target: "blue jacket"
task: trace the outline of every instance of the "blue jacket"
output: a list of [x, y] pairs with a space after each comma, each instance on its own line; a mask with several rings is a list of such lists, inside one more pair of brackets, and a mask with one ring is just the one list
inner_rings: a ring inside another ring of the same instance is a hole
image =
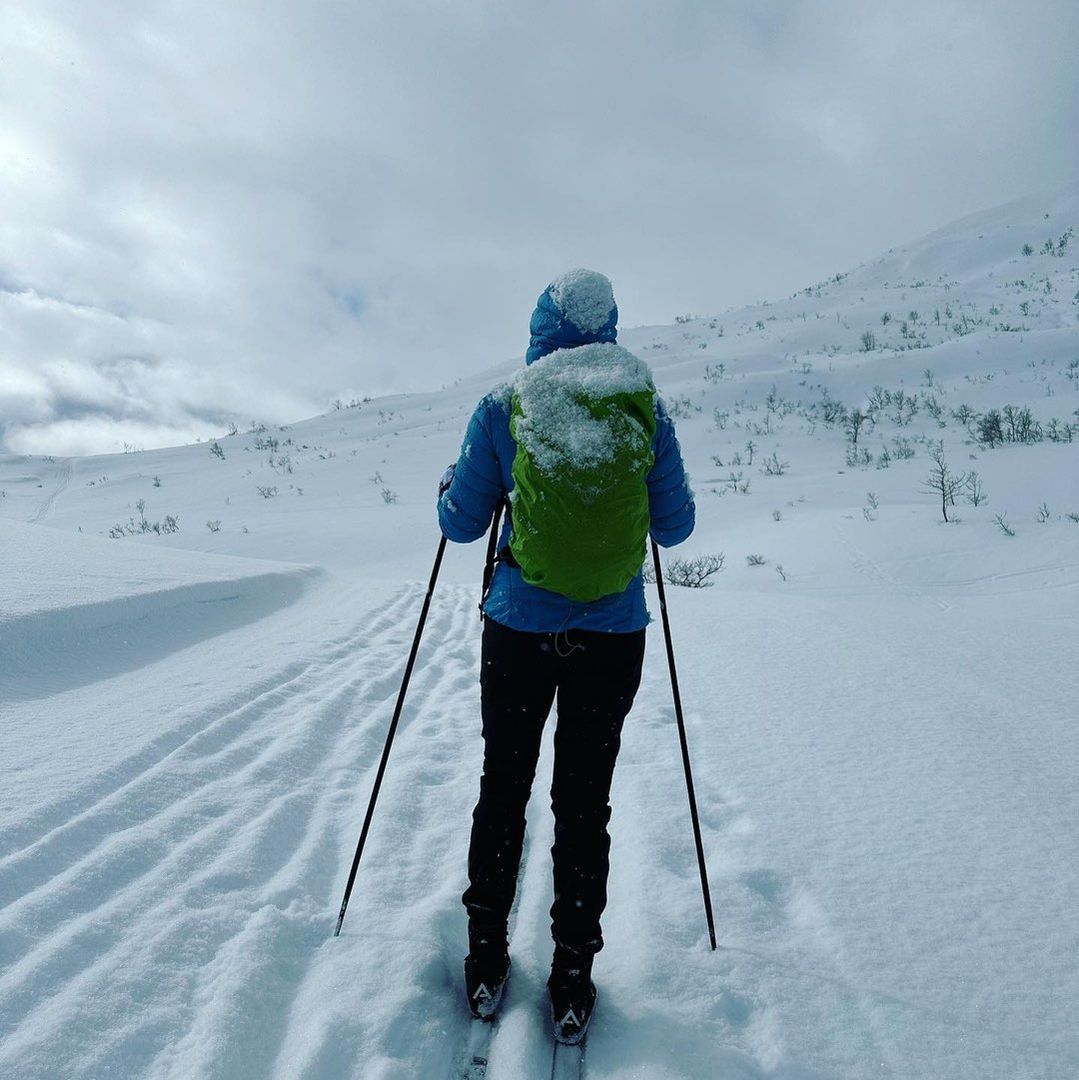
[[[462, 543], [476, 541], [489, 530], [495, 509], [514, 485], [511, 471], [517, 445], [509, 430], [510, 391], [485, 395], [470, 419], [450, 486], [437, 500], [440, 529], [449, 540]], [[514, 629], [537, 632], [555, 632], [575, 628], [626, 633], [644, 628], [651, 619], [646, 606], [642, 576], [638, 574], [623, 592], [589, 602], [574, 602], [560, 594], [526, 583], [519, 569], [501, 561], [497, 565], [483, 610], [490, 618]], [[657, 430], [653, 440], [654, 465], [646, 479], [652, 521], [650, 533], [657, 543], [668, 548], [685, 540], [694, 529], [695, 509], [673, 423], [658, 395], [656, 405]], [[508, 546], [512, 522], [503, 522], [497, 550]]]

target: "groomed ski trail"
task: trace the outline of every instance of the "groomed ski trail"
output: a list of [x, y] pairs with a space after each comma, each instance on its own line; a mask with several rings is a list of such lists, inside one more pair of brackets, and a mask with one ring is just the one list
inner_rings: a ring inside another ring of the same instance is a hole
[[[297, 986], [329, 936], [343, 867], [370, 787], [423, 592], [414, 584], [398, 591], [382, 610], [357, 616], [346, 633], [324, 643], [314, 659], [287, 661], [276, 676], [253, 687], [249, 699], [221, 711], [196, 711], [182, 727], [7, 831], [0, 861], [0, 1016], [0, 1071], [3, 1075], [90, 1077], [133, 1068], [145, 1076], [267, 1076], [289, 1035], [287, 1020]], [[414, 789], [406, 797], [399, 784], [412, 776], [420, 789], [437, 787], [454, 767], [455, 738], [431, 719], [476, 681], [477, 659], [465, 628], [476, 619], [474, 591], [444, 589], [434, 605], [404, 715], [366, 870], [357, 885], [356, 926], [371, 916], [372, 886], [393, 873], [401, 829], [430, 800]], [[428, 862], [418, 851], [410, 862], [416, 888]], [[467, 706], [456, 709], [462, 728], [474, 720]]]

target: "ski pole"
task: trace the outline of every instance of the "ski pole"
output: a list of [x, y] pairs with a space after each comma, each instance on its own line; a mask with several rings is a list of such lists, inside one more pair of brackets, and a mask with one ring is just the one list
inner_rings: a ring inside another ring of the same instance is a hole
[[352, 891], [380, 789], [416, 656], [447, 541], [443, 534], [440, 542], [396, 704], [388, 732], [362, 829], [346, 886], [334, 935], [339, 936]]
[[500, 522], [505, 502], [501, 499], [494, 511], [488, 542], [485, 566], [482, 581], [482, 592], [479, 607], [482, 620], [483, 605], [486, 599], [493, 575]]
[[695, 842], [711, 948], [714, 952], [717, 947], [711, 899], [691, 770], [690, 759], [677, 678], [673, 648], [657, 541], [652, 539], [651, 544], [660, 603], [673, 696]]

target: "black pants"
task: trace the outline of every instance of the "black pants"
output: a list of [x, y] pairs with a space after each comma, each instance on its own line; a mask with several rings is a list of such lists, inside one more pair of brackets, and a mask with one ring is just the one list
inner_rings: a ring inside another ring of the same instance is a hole
[[504, 928], [514, 899], [525, 825], [525, 811], [533, 783], [544, 723], [557, 693], [554, 770], [551, 797], [555, 821], [553, 859], [555, 898], [551, 913], [554, 941], [576, 952], [595, 953], [603, 946], [599, 919], [606, 905], [610, 839], [607, 830], [610, 817], [609, 793], [623, 725], [640, 683], [646, 632], [617, 633], [571, 630], [556, 634], [516, 631], [485, 617], [482, 643], [481, 698], [485, 752], [479, 799], [474, 811], [468, 863], [469, 885], [463, 897], [473, 927]]

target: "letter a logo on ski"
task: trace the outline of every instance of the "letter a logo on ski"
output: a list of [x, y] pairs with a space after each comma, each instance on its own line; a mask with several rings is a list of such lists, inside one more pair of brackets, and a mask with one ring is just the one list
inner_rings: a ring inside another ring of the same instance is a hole
[[580, 1022], [571, 1006], [560, 1022], [560, 1027], [565, 1027], [572, 1023], [575, 1026], [580, 1026]]
[[490, 992], [486, 987], [486, 985], [481, 983], [480, 985], [473, 995], [473, 999], [479, 999], [482, 1001], [492, 1000], [492, 996]]

